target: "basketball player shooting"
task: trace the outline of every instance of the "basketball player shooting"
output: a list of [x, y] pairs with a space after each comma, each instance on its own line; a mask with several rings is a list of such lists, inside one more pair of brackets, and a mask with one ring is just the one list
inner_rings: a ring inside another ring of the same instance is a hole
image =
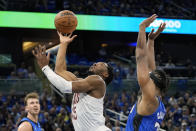
[[102, 62], [94, 63], [89, 69], [89, 75], [84, 79], [80, 79], [76, 77], [73, 73], [67, 71], [66, 62], [65, 60], [67, 47], [73, 40], [77, 36], [75, 35], [71, 37], [72, 34], [65, 36], [58, 32], [60, 39], [60, 46], [58, 52], [56, 61], [55, 72], [48, 66], [50, 57], [49, 53], [46, 57], [46, 50], [44, 46], [39, 46], [35, 48], [32, 52], [36, 58], [38, 64], [48, 79], [60, 92], [65, 93], [74, 93], [72, 103], [72, 121], [75, 131], [112, 131], [105, 126], [105, 119], [103, 115], [103, 110], [104, 98], [106, 91], [106, 86], [112, 81], [113, 77], [113, 68], [106, 63]]
[[167, 77], [164, 71], [156, 69], [155, 61], [154, 48], [154, 41], [164, 29], [166, 25], [165, 23], [160, 24], [159, 29], [155, 32], [154, 33], [154, 29], [150, 32], [148, 36], [148, 41], [146, 45], [146, 35], [145, 30], [158, 16], [155, 14], [150, 17], [146, 19], [140, 24], [139, 28], [139, 32], [137, 41], [136, 52], [137, 73], [137, 77], [140, 88], [140, 95], [138, 98], [138, 100], [134, 106], [133, 106], [131, 111], [129, 115], [126, 127], [126, 131], [155, 131], [160, 130], [160, 125], [163, 119], [166, 112], [164, 105], [162, 102], [161, 98], [164, 94], [166, 91], [169, 82]]

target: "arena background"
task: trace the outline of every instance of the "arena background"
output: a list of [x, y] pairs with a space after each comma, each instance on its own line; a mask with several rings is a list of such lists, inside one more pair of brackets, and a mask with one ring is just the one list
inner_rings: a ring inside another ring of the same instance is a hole
[[[154, 13], [158, 14], [161, 19], [181, 22], [181, 29], [167, 31], [163, 33], [156, 39], [155, 43], [156, 61], [158, 68], [164, 69], [170, 77], [171, 81], [169, 90], [164, 100], [166, 106], [167, 112], [166, 116], [161, 126], [162, 130], [173, 131], [195, 131], [196, 127], [196, 77], [195, 73], [196, 69], [196, 19], [196, 0], [190, 0], [186, 1], [180, 0], [156, 0], [152, 1], [148, 0], [87, 0], [36, 0], [18, 0], [0, 0], [0, 38], [0, 131], [16, 131], [18, 122], [25, 116], [24, 107], [24, 96], [28, 93], [34, 91], [38, 92], [40, 96], [41, 108], [41, 112], [39, 116], [39, 120], [44, 131], [54, 131], [62, 129], [64, 131], [72, 131], [73, 129], [70, 118], [71, 95], [61, 95], [53, 91], [50, 84], [44, 76], [38, 67], [31, 52], [34, 47], [39, 44], [46, 44], [48, 49], [58, 44], [59, 40], [56, 31], [53, 27], [44, 28], [28, 27], [31, 23], [27, 24], [29, 18], [25, 17], [35, 12], [40, 14], [52, 13], [53, 16], [61, 10], [69, 9], [82, 18], [78, 21], [93, 25], [90, 30], [85, 26], [81, 26], [73, 33], [79, 36], [74, 42], [69, 45], [67, 56], [68, 69], [80, 77], [84, 77], [87, 69], [93, 62], [102, 61], [106, 61], [113, 65], [115, 75], [114, 79], [107, 89], [107, 94], [105, 100], [105, 109], [106, 125], [114, 131], [124, 131], [126, 121], [130, 110], [137, 98], [137, 92], [139, 88], [136, 78], [135, 67], [135, 50], [138, 28], [132, 30], [127, 27], [119, 27], [127, 21], [121, 19], [133, 19], [133, 24], [140, 24], [135, 19], [147, 17]], [[120, 20], [112, 26], [105, 23], [111, 16], [115, 16], [114, 18]], [[89, 18], [96, 16], [101, 17], [100, 21], [92, 21], [84, 19], [83, 15], [89, 15]], [[18, 12], [27, 13], [26, 16], [13, 18], [10, 14]], [[55, 50], [51, 57], [50, 66], [54, 68], [56, 55]], [[22, 27], [15, 26], [21, 22], [27, 23]], [[116, 29], [114, 30], [108, 29], [110, 27]], [[169, 27], [165, 29], [173, 29], [173, 27]], [[182, 24], [185, 20], [186, 26]], [[52, 19], [49, 23], [53, 23]]]

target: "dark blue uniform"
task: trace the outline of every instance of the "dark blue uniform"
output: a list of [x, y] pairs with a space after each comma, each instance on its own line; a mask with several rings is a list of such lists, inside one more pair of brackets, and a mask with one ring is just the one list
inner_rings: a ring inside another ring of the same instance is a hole
[[152, 115], [144, 116], [138, 114], [137, 111], [137, 104], [134, 105], [128, 117], [126, 128], [126, 131], [157, 131], [157, 129], [159, 129], [161, 123], [164, 117], [166, 112], [165, 107], [161, 100], [158, 97], [159, 102], [159, 105], [157, 109]]
[[33, 122], [33, 121], [26, 117], [24, 118], [20, 121], [20, 122], [18, 126], [23, 122], [26, 121], [30, 123], [32, 127], [33, 131], [41, 131], [41, 127], [39, 122], [37, 123]]

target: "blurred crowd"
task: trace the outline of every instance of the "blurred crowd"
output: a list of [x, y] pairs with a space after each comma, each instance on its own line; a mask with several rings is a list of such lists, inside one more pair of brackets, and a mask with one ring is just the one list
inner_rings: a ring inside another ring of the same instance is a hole
[[[163, 100], [167, 112], [163, 122], [161, 125], [161, 128], [167, 131], [195, 131], [196, 127], [196, 92], [192, 93], [186, 92], [181, 92], [172, 96], [166, 96]], [[71, 123], [71, 119], [70, 115], [71, 111], [70, 107], [71, 103], [72, 96], [67, 96], [63, 99], [57, 95], [53, 94], [51, 96], [47, 89], [44, 92], [40, 94], [41, 111], [39, 115], [39, 121], [42, 127], [46, 131], [60, 131], [64, 130], [69, 131], [73, 131], [73, 127]], [[137, 92], [126, 92], [124, 91], [120, 93], [108, 94], [105, 98], [105, 111], [106, 125], [114, 131], [124, 131], [125, 127], [119, 123], [126, 123], [127, 119], [122, 115], [128, 116], [130, 111], [132, 107], [135, 103], [137, 99]], [[17, 125], [19, 122], [26, 114], [24, 110], [24, 95], [14, 95], [14, 93], [10, 93], [9, 95], [0, 94], [0, 112], [4, 112], [0, 114], [0, 131], [17, 131]], [[106, 109], [110, 109], [119, 113], [118, 117], [111, 113], [106, 111]], [[118, 121], [111, 121], [110, 118], [114, 118]]]
[[23, 61], [20, 66], [18, 68], [14, 68], [10, 73], [8, 76], [5, 76], [1, 75], [0, 78], [3, 79], [11, 80], [22, 79], [37, 79], [37, 76], [34, 70], [34, 67], [30, 65], [28, 66], [27, 67]]
[[156, 13], [161, 16], [164, 17], [175, 18], [192, 19], [196, 19], [195, 16], [196, 4], [195, 0], [189, 0], [189, 2], [187, 2], [183, 0], [165, 0], [161, 1], [155, 0], [111, 0], [77, 0], [1, 0], [0, 4], [0, 8], [4, 10], [25, 11], [49, 12], [57, 12], [61, 10], [65, 10], [66, 9], [71, 10], [77, 14], [103, 15], [124, 16], [138, 16], [142, 17], [152, 15], [150, 14]]

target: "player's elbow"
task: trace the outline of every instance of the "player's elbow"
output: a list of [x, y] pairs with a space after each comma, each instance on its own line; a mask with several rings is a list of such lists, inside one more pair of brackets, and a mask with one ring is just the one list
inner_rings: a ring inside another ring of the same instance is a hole
[[58, 75], [62, 77], [61, 72], [62, 74], [62, 70], [56, 70], [56, 68], [54, 72]]
[[61, 66], [57, 65], [55, 67], [55, 71], [56, 73], [60, 73], [63, 69]]
[[141, 54], [137, 54], [136, 52], [136, 62], [138, 62], [142, 60], [145, 56], [146, 55], [139, 53]]

